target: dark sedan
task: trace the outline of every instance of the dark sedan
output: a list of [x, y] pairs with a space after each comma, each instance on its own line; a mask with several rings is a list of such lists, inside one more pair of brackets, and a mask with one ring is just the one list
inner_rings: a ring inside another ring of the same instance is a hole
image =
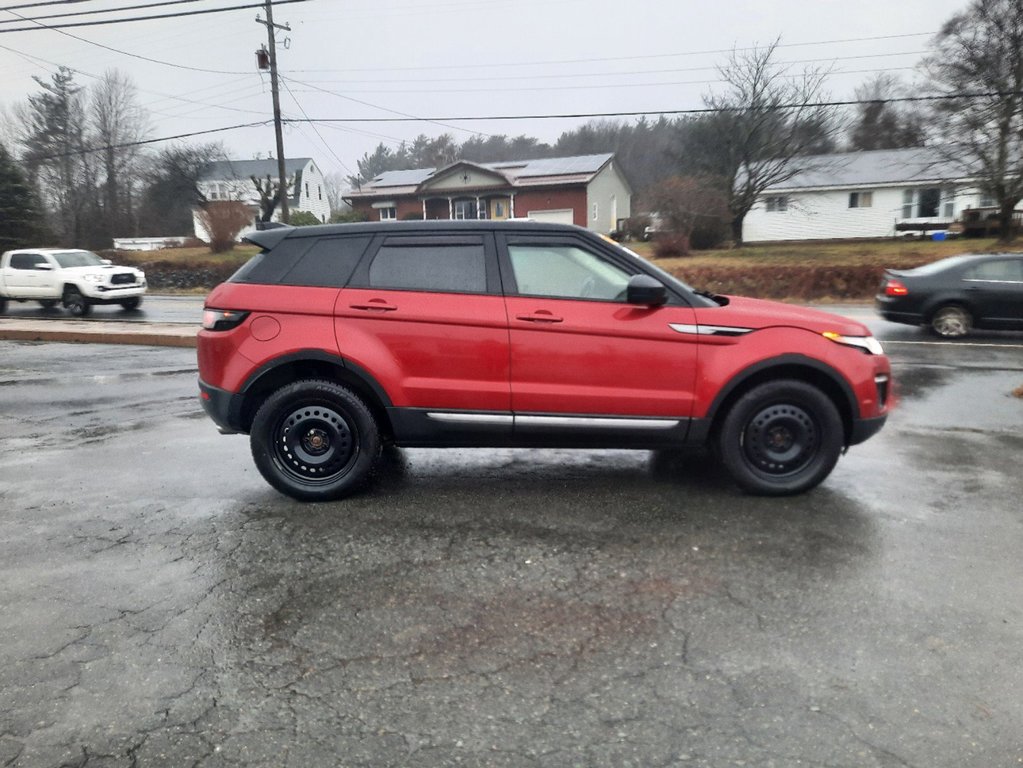
[[1023, 254], [967, 254], [948, 258], [910, 270], [887, 270], [875, 300], [877, 311], [888, 321], [917, 325], [926, 324], [936, 334], [943, 337], [959, 337], [968, 334], [972, 329], [1023, 330]]

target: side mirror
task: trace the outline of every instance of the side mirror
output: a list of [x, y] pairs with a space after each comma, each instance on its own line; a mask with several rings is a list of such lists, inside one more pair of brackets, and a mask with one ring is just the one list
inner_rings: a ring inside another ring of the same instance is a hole
[[109, 259], [104, 259], [106, 258], [100, 260], [103, 265], [111, 265], [113, 262]]
[[51, 271], [55, 268], [53, 265], [47, 262], [41, 262], [34, 265], [34, 269], [40, 271]]
[[631, 277], [628, 284], [626, 301], [631, 304], [653, 307], [660, 306], [667, 302], [667, 289], [661, 282], [646, 274], [638, 274]]

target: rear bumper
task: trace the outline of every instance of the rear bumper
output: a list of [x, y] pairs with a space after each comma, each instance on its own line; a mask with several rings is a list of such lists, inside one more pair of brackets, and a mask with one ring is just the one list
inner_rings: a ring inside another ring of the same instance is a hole
[[205, 413], [215, 422], [222, 434], [235, 434], [244, 432], [241, 415], [242, 411], [243, 399], [241, 395], [229, 392], [207, 384], [199, 379], [200, 400]]

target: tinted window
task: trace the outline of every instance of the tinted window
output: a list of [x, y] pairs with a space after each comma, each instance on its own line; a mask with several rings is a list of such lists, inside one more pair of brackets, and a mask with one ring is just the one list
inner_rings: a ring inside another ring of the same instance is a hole
[[1010, 259], [987, 262], [976, 266], [967, 271], [965, 278], [972, 280], [997, 281], [1009, 281], [1016, 282], [1023, 281], [1023, 260]]
[[296, 285], [334, 287], [343, 287], [349, 280], [371, 239], [371, 237], [325, 238], [318, 240], [285, 275], [281, 282], [288, 285]]
[[379, 288], [466, 293], [486, 293], [485, 251], [482, 244], [442, 244], [394, 245], [386, 244], [380, 248], [369, 269], [369, 286]]
[[39, 254], [12, 254], [10, 260], [10, 268], [17, 269], [29, 270], [34, 268], [36, 264], [45, 263], [44, 257]]
[[241, 283], [274, 284], [281, 282], [282, 277], [290, 270], [297, 260], [315, 242], [310, 238], [283, 239], [270, 251], [264, 251], [256, 255], [234, 273], [229, 282]]
[[624, 300], [630, 275], [625, 271], [590, 252], [574, 246], [562, 245], [510, 245], [508, 251], [519, 294], [527, 295], [585, 299]]

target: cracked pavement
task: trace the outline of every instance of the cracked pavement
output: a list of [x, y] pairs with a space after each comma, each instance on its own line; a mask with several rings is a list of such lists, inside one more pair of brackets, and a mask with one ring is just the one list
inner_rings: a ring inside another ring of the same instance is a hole
[[414, 450], [386, 452], [370, 490], [340, 504], [304, 505], [274, 493], [253, 468], [245, 437], [220, 437], [197, 404], [193, 353], [185, 350], [0, 342], [0, 702], [0, 767], [232, 766], [813, 766], [844, 768], [1023, 765], [1023, 607], [1021, 584], [1023, 403], [1005, 394], [1023, 380], [1016, 350], [893, 353], [904, 401], [880, 436], [851, 450], [822, 488], [789, 500], [742, 497], [704, 457], [621, 451]]

